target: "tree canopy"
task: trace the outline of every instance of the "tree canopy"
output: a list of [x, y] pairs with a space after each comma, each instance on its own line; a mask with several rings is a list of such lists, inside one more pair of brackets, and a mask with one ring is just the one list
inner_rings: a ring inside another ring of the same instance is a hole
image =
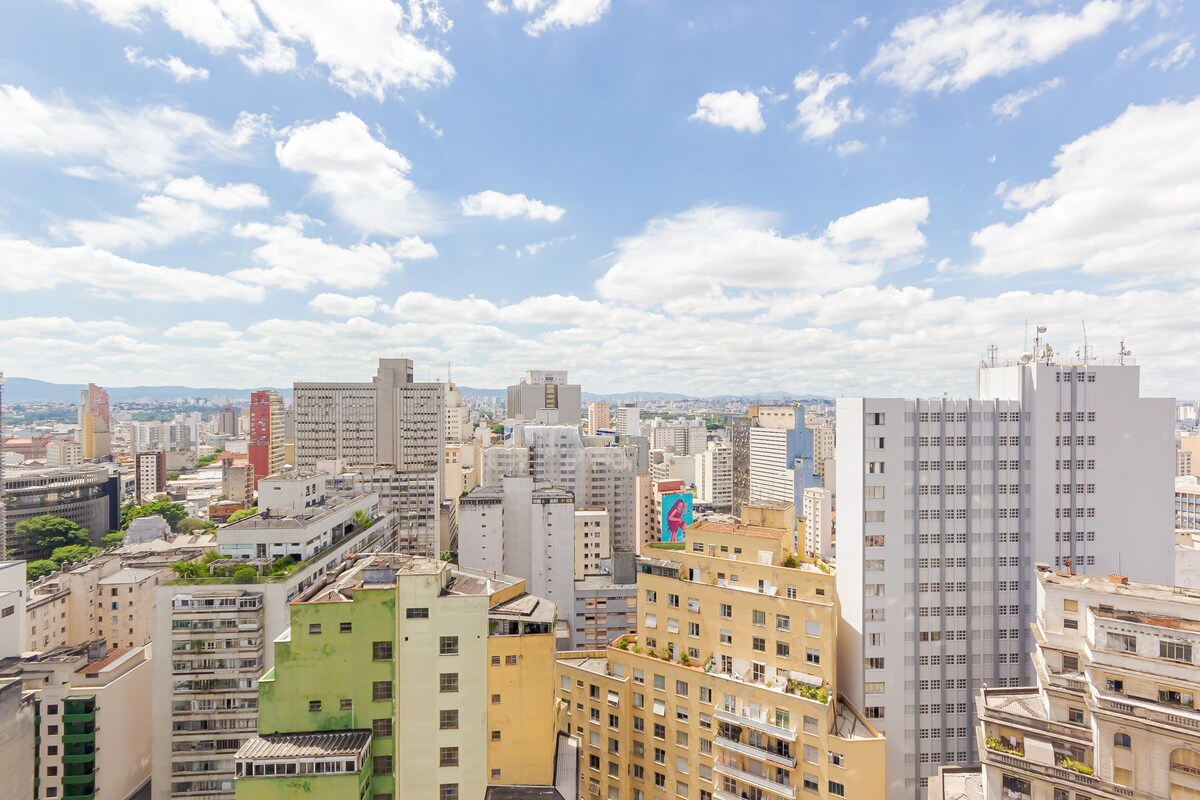
[[162, 516], [173, 531], [180, 522], [188, 517], [187, 511], [182, 503], [173, 502], [165, 495], [159, 495], [150, 502], [140, 505], [129, 504], [121, 508], [121, 531], [127, 529], [131, 521], [138, 518], [157, 515]]
[[216, 528], [216, 524], [209, 519], [205, 519], [193, 517], [190, 517], [181, 521], [175, 528], [176, 532], [183, 534], [188, 534], [208, 531]]
[[60, 565], [65, 562], [75, 564], [85, 561], [97, 553], [101, 552], [101, 548], [78, 544], [73, 544], [56, 548], [51, 554], [49, 559]]
[[233, 523], [255, 515], [259, 512], [256, 505], [233, 512], [227, 520], [228, 523]]
[[70, 545], [90, 545], [88, 531], [71, 520], [52, 515], [41, 515], [17, 523], [14, 529], [14, 538], [19, 541], [30, 542], [41, 552], [49, 553], [58, 548]]
[[59, 565], [55, 561], [48, 559], [41, 559], [27, 562], [27, 580], [35, 580], [57, 570]]

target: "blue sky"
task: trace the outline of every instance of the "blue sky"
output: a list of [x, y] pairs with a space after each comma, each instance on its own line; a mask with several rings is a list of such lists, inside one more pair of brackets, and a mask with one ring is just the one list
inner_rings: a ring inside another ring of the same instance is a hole
[[733, 3], [660, 0], [363, 0], [356, 4], [299, 0], [10, 0], [0, 11], [0, 368], [12, 375], [107, 384], [280, 385], [299, 379], [363, 379], [379, 355], [411, 356], [421, 378], [444, 376], [447, 362], [463, 385], [503, 386], [528, 368], [566, 368], [591, 391], [659, 390], [708, 394], [781, 389], [824, 394], [967, 394], [987, 344], [1018, 356], [1028, 323], [1048, 325], [1050, 341], [1068, 355], [1081, 343], [1083, 321], [1097, 357], [1111, 358], [1123, 337], [1136, 354], [1148, 393], [1200, 396], [1195, 315], [1200, 293], [1200, 111], [1195, 34], [1200, 15], [1182, 2], [1131, 0], [1014, 3]]

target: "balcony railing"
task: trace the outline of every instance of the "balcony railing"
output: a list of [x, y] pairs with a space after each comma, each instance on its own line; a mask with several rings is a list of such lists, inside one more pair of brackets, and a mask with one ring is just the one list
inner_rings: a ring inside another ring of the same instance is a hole
[[761, 719], [727, 711], [718, 708], [713, 714], [717, 719], [737, 725], [745, 725], [784, 740], [792, 742], [796, 741], [796, 732], [790, 729], [773, 724]]
[[795, 758], [747, 743], [732, 740], [719, 735], [714, 738], [715, 746], [743, 754], [751, 757], [762, 758], [792, 768], [796, 765]]
[[796, 795], [795, 787], [787, 784], [778, 782], [772, 778], [740, 769], [733, 765], [717, 760], [714, 764], [714, 771], [727, 776], [767, 791], [782, 797], [795, 799]]
[[1200, 713], [1196, 709], [1185, 706], [1159, 702], [1159, 701], [1103, 691], [1095, 691], [1099, 709], [1146, 719], [1173, 727], [1183, 727], [1200, 731]]

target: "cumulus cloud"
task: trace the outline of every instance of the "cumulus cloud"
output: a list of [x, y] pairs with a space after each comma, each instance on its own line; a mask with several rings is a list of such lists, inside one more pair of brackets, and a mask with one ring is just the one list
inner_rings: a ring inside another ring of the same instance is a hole
[[0, 128], [0, 152], [9, 152], [62, 163], [80, 176], [101, 177], [120, 175], [156, 178], [206, 158], [231, 159], [262, 130], [263, 118], [243, 113], [229, 130], [222, 130], [207, 118], [166, 105], [148, 105], [125, 109], [104, 103], [93, 110], [82, 110], [64, 101], [39, 100], [24, 88], [0, 84], [0, 117], [6, 121]]
[[1200, 258], [1200, 141], [1194, 133], [1200, 128], [1200, 99], [1185, 102], [1167, 102], [1152, 106], [1131, 106], [1113, 122], [1063, 146], [1053, 160], [1053, 174], [1035, 183], [1003, 188], [1005, 206], [1024, 215], [1012, 223], [994, 223], [973, 234], [971, 242], [982, 250], [976, 270], [991, 275], [1012, 275], [1031, 271], [1078, 268], [1087, 273], [1118, 277], [1125, 281], [1148, 281], [1167, 277], [1194, 278]]
[[329, 81], [351, 95], [366, 95], [382, 100], [392, 89], [424, 89], [451, 81], [455, 71], [435, 37], [448, 31], [452, 24], [438, 0], [409, 0], [406, 6], [391, 0], [358, 0], [351, 15], [336, 0], [191, 0], [185, 4], [173, 0], [74, 0], [110, 24], [137, 29], [154, 16], [192, 42], [216, 54], [236, 52], [245, 65], [253, 71], [281, 72], [296, 69], [297, 59], [293, 43], [310, 49], [314, 61], [328, 70]]
[[1005, 75], [1026, 67], [1047, 63], [1077, 43], [1098, 36], [1118, 21], [1131, 19], [1141, 13], [1148, 4], [1134, 0], [1088, 0], [1078, 12], [1024, 13], [1018, 9], [990, 9], [987, 0], [966, 0], [939, 13], [915, 17], [898, 25], [877, 51], [866, 72], [909, 91], [960, 91], [986, 78]]
[[793, 124], [801, 128], [804, 138], [808, 140], [818, 140], [830, 137], [844, 124], [861, 121], [865, 115], [861, 109], [853, 108], [848, 97], [834, 99], [830, 96], [851, 83], [852, 78], [844, 73], [835, 73], [822, 76], [817, 70], [810, 70], [796, 76], [793, 87], [804, 95], [797, 106], [797, 118]]
[[703, 121], [714, 125], [728, 127], [738, 131], [757, 133], [766, 128], [761, 111], [761, 99], [753, 92], [726, 91], [718, 93], [712, 92], [704, 94], [698, 99], [696, 109], [689, 119]]
[[928, 218], [929, 206], [926, 198], [893, 200], [832, 221], [820, 236], [784, 236], [776, 229], [777, 215], [745, 207], [707, 206], [651, 221], [641, 234], [618, 241], [612, 266], [595, 284], [600, 297], [648, 307], [660, 306], [671, 312], [707, 310], [759, 310], [770, 304], [770, 293], [800, 291], [817, 293], [871, 283], [881, 274], [886, 259], [916, 256], [926, 241], [919, 229]]
[[149, 300], [184, 302], [196, 302], [212, 300], [262, 300], [262, 288], [246, 285], [229, 277], [191, 269], [152, 265], [129, 260], [100, 249], [86, 246], [50, 247], [19, 239], [0, 239], [0, 263], [22, 265], [20, 269], [0, 269], [0, 289], [15, 292], [43, 291], [61, 286], [84, 287], [90, 291], [112, 297], [130, 297]]
[[516, 217], [524, 217], [531, 220], [541, 220], [555, 222], [564, 217], [565, 211], [562, 207], [545, 203], [528, 197], [523, 193], [507, 194], [492, 190], [487, 190], [461, 198], [459, 204], [462, 214], [469, 217], [484, 216], [505, 219]]
[[313, 176], [312, 191], [328, 198], [335, 215], [362, 232], [401, 235], [436, 229], [440, 224], [436, 214], [408, 177], [413, 165], [406, 157], [375, 138], [362, 120], [351, 112], [341, 112], [332, 119], [296, 127], [288, 131], [286, 140], [276, 143], [276, 155], [281, 167]]
[[143, 55], [140, 48], [130, 46], [125, 48], [125, 55], [129, 63], [147, 68], [158, 69], [165, 71], [177, 82], [186, 82], [194, 80], [203, 81], [208, 79], [210, 73], [206, 68], [190, 66], [176, 56], [170, 56], [166, 58], [151, 58]]
[[193, 320], [178, 323], [170, 327], [163, 332], [164, 337], [174, 339], [230, 340], [238, 338], [239, 334], [228, 322], [211, 320]]
[[252, 258], [262, 266], [233, 271], [231, 275], [239, 280], [254, 284], [298, 290], [320, 283], [352, 289], [369, 288], [384, 284], [389, 275], [402, 269], [406, 260], [430, 258], [437, 254], [433, 246], [413, 236], [388, 245], [371, 242], [346, 247], [305, 235], [304, 228], [309, 219], [296, 215], [289, 215], [279, 224], [252, 223], [235, 226], [234, 235], [263, 243], [252, 250]]
[[1060, 77], [1055, 77], [1044, 81], [1034, 86], [1025, 88], [1000, 97], [992, 105], [992, 114], [1003, 120], [1011, 120], [1019, 116], [1024, 105], [1047, 92], [1060, 87], [1064, 83]]
[[265, 208], [269, 202], [265, 192], [255, 184], [245, 183], [214, 186], [197, 175], [191, 178], [170, 180], [159, 193], [144, 195], [137, 205], [139, 215], [127, 217], [111, 215], [102, 220], [72, 220], [51, 229], [57, 234], [71, 236], [86, 244], [109, 249], [127, 247], [136, 249], [166, 245], [190, 236], [214, 231], [224, 224], [220, 212], [252, 208]]
[[[571, 28], [591, 25], [599, 21], [610, 8], [611, 0], [512, 0], [511, 8], [527, 15], [536, 15], [536, 18], [524, 23], [523, 30], [531, 36], [536, 37], [549, 30]], [[503, 0], [488, 0], [487, 7], [495, 14], [505, 14], [510, 7], [505, 5]]]
[[353, 297], [335, 293], [321, 293], [309, 301], [308, 305], [311, 309], [330, 316], [345, 317], [369, 316], [379, 310], [381, 305], [380, 297], [372, 296], [365, 296]]
[[1182, 69], [1190, 63], [1195, 55], [1195, 49], [1191, 41], [1187, 40], [1179, 43], [1167, 53], [1150, 61], [1150, 66], [1159, 68], [1165, 71]]
[[844, 157], [861, 152], [865, 149], [865, 145], [859, 140], [855, 139], [851, 139], [836, 145], [835, 150], [836, 154], [840, 157]]

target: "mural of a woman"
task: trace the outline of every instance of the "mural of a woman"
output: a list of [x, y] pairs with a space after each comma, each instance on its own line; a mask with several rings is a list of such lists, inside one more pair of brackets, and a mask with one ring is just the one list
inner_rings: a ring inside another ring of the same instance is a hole
[[668, 529], [668, 536], [664, 541], [671, 542], [682, 542], [685, 538], [685, 530], [686, 524], [684, 518], [684, 514], [686, 510], [686, 505], [683, 499], [677, 498], [667, 513], [666, 518]]

